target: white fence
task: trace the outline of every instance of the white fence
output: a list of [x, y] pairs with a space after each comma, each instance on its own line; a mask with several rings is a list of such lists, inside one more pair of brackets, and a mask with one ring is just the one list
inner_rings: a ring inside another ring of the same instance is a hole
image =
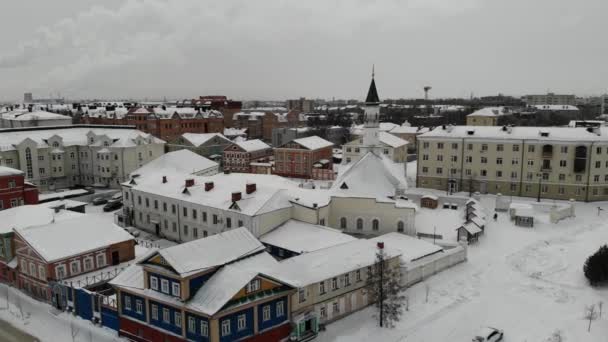
[[410, 263], [403, 265], [401, 269], [401, 283], [405, 286], [410, 286], [424, 280], [429, 277], [443, 270], [465, 261], [467, 260], [467, 253], [466, 246], [459, 245], [453, 248], [444, 250], [444, 253], [438, 253]]

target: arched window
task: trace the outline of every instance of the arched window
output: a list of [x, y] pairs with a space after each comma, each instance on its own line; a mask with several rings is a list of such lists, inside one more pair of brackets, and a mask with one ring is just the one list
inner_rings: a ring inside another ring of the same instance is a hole
[[53, 142], [52, 146], [56, 148], [59, 147], [59, 143], [56, 141], [54, 142]]
[[357, 231], [358, 230], [362, 230], [363, 228], [363, 219], [359, 218], [358, 218], [356, 222]]
[[402, 221], [398, 221], [397, 226], [397, 231], [401, 233], [405, 232], [404, 231], [404, 222]]
[[379, 229], [379, 220], [377, 219], [373, 219], [372, 222], [372, 228], [374, 231], [378, 231]]
[[25, 149], [26, 164], [27, 178], [31, 179], [32, 177], [33, 179], [33, 172], [32, 157], [31, 150], [29, 147]]
[[347, 219], [345, 217], [341, 217], [343, 218], [340, 218], [340, 228], [342, 229], [346, 229], [347, 227]]

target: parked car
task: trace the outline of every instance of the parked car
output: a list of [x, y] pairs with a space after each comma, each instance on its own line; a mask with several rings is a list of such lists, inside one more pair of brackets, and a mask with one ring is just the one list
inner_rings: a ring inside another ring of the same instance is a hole
[[474, 342], [495, 342], [502, 341], [503, 337], [503, 331], [495, 328], [490, 327], [486, 327], [481, 330], [472, 340]]
[[93, 199], [92, 202], [93, 205], [101, 205], [106, 203], [109, 201], [105, 198], [101, 197], [97, 197]]
[[107, 202], [103, 208], [103, 211], [106, 212], [115, 210], [121, 208], [123, 204], [121, 200], [109, 200], [111, 201], [107, 201]]

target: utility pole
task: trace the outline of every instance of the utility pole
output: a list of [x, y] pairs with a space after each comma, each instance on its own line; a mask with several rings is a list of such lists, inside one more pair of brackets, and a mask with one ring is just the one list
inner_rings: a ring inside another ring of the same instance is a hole
[[538, 189], [537, 198], [537, 202], [540, 202], [541, 198], [541, 194], [542, 178], [542, 174], [540, 173], [538, 174], [539, 178]]
[[379, 255], [380, 253], [380, 270], [379, 283], [380, 289], [379, 287], [380, 299], [379, 297], [380, 303], [380, 312], [379, 317], [380, 321], [379, 323], [380, 327], [383, 327], [384, 305], [383, 307], [384, 300], [383, 285], [383, 278], [384, 260], [384, 256], [383, 252], [384, 244], [383, 242], [379, 243], [378, 242], [378, 247], [380, 250]]

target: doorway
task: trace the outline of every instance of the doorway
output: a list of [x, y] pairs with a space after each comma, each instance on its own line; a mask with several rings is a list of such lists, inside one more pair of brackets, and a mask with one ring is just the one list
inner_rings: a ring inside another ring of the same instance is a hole
[[111, 255], [112, 261], [112, 265], [118, 265], [120, 263], [119, 258], [119, 252], [117, 251], [113, 251]]

